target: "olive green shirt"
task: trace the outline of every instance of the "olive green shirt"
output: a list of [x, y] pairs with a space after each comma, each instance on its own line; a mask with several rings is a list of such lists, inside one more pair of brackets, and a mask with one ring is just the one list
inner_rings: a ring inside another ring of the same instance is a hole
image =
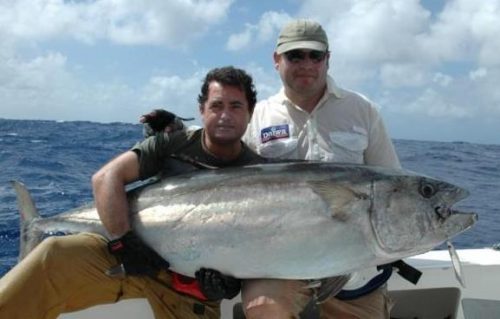
[[150, 137], [135, 145], [132, 149], [139, 157], [140, 170], [139, 175], [140, 179], [143, 180], [161, 173], [164, 175], [174, 175], [187, 172], [197, 168], [210, 167], [217, 167], [217, 168], [257, 164], [266, 162], [266, 160], [251, 150], [242, 141], [242, 148], [238, 157], [235, 160], [225, 161], [212, 155], [205, 150], [202, 143], [203, 135], [203, 128], [195, 131], [178, 131], [168, 134], [161, 133]]

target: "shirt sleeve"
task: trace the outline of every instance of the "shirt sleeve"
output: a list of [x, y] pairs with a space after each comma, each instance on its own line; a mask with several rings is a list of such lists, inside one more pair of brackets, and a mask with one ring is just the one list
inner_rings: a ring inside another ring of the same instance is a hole
[[401, 165], [393, 144], [391, 139], [388, 134], [382, 119], [377, 110], [372, 106], [372, 124], [369, 133], [369, 143], [364, 155], [365, 159], [365, 164], [369, 165], [380, 166], [399, 169]]
[[161, 171], [165, 162], [166, 157], [171, 154], [170, 140], [168, 134], [161, 133], [154, 136], [152, 136], [137, 144], [130, 150], [134, 151], [138, 155], [140, 168], [139, 171], [139, 178], [143, 180], [155, 175]]

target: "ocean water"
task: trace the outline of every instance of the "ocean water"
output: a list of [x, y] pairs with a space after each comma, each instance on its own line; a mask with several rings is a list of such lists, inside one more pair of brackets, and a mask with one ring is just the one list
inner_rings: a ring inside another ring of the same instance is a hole
[[[133, 144], [142, 139], [142, 127], [138, 125], [119, 123], [104, 124], [88, 122], [71, 122], [12, 120], [0, 119], [0, 277], [16, 263], [19, 245], [19, 218], [15, 194], [10, 183], [11, 180], [19, 180], [26, 184], [42, 216], [50, 216], [84, 204], [92, 200], [90, 178], [95, 171], [114, 156], [130, 148]], [[479, 213], [479, 221], [472, 229], [456, 237], [453, 241], [457, 248], [477, 248], [488, 247], [500, 242], [500, 145], [484, 145], [460, 142], [436, 142], [401, 140], [394, 140], [396, 149], [405, 168], [460, 185], [470, 191], [470, 196], [455, 207], [467, 211], [473, 211]]]

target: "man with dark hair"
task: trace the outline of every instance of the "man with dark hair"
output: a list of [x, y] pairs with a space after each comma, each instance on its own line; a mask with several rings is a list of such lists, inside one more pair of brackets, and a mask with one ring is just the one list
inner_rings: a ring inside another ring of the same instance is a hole
[[[196, 274], [196, 278], [187, 278], [168, 271], [169, 263], [148, 246], [134, 233], [129, 220], [125, 186], [132, 182], [149, 178], [158, 174], [175, 174], [195, 169], [190, 163], [196, 163], [196, 166], [224, 167], [260, 163], [263, 159], [254, 153], [240, 140], [245, 131], [255, 105], [256, 94], [251, 77], [242, 70], [231, 67], [212, 69], [206, 76], [199, 97], [199, 109], [204, 125], [203, 129], [188, 132], [181, 130], [168, 134], [161, 133], [148, 138], [103, 166], [92, 178], [92, 182], [96, 207], [100, 218], [109, 235], [107, 239], [97, 234], [84, 233], [46, 239], [0, 280], [0, 317], [12, 319], [36, 318], [49, 319], [58, 317], [60, 313], [74, 311], [99, 304], [110, 303], [129, 298], [147, 298], [156, 318], [220, 318], [220, 299], [234, 297], [240, 291], [240, 281], [210, 269], [201, 269]], [[106, 272], [118, 263], [122, 264], [126, 275], [120, 278], [108, 276]], [[24, 302], [30, 294], [29, 302]], [[176, 285], [180, 281], [185, 285]]]
[[198, 96], [198, 101], [199, 105], [203, 105], [207, 101], [210, 88], [210, 84], [215, 81], [223, 85], [230, 86], [239, 87], [242, 92], [247, 96], [250, 114], [252, 114], [257, 101], [257, 94], [253, 84], [252, 78], [250, 77], [242, 70], [238, 72], [234, 72], [235, 68], [220, 68], [213, 70], [207, 74], [201, 88], [201, 92]]

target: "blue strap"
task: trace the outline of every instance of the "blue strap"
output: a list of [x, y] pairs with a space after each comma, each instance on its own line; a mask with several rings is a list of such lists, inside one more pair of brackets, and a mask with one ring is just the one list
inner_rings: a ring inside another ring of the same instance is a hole
[[342, 290], [334, 297], [340, 300], [350, 300], [358, 298], [368, 294], [374, 291], [387, 282], [392, 274], [393, 270], [392, 266], [393, 265], [390, 264], [381, 266], [377, 268], [382, 269], [382, 273], [381, 273], [374, 277], [366, 284], [360, 288], [352, 290]]

